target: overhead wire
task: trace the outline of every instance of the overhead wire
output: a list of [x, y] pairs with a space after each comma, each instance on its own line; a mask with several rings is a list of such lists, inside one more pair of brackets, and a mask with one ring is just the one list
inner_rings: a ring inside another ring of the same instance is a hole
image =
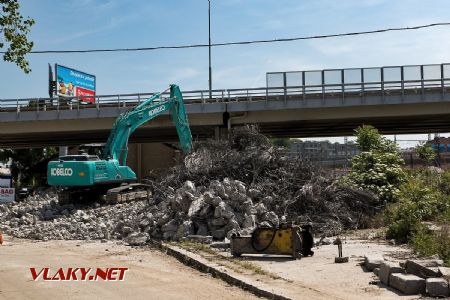
[[[408, 31], [441, 26], [450, 26], [450, 22], [440, 22], [438, 23], [434, 23], [423, 25], [404, 27], [395, 27], [364, 31], [333, 34], [319, 35], [308, 36], [287, 38], [255, 40], [245, 41], [226, 42], [207, 44], [193, 44], [183, 45], [161, 46], [150, 47], [128, 48], [97, 49], [61, 50], [37, 50], [29, 52], [31, 54], [58, 54], [81, 53], [112, 52], [148, 51], [162, 50], [167, 49], [184, 49], [193, 48], [218, 47], [238, 45], [247, 45], [254, 44], [273, 43], [288, 42], [304, 40], [324, 39], [329, 38], [364, 35], [382, 33], [396, 31]], [[2, 55], [7, 52], [1, 51]]]

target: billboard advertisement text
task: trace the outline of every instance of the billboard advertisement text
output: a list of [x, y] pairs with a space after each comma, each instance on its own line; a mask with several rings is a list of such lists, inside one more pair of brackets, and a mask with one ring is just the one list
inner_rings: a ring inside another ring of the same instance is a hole
[[56, 65], [56, 84], [57, 96], [66, 97], [79, 97], [81, 101], [90, 102], [94, 102], [94, 99], [96, 87], [96, 76], [89, 74], [66, 67], [60, 65]]
[[0, 204], [14, 202], [15, 198], [15, 189], [13, 188], [0, 188]]

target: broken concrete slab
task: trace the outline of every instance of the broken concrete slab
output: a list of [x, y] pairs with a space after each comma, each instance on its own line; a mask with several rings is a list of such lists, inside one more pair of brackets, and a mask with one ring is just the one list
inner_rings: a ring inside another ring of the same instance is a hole
[[208, 236], [208, 228], [205, 224], [201, 223], [195, 222], [195, 227], [197, 228], [196, 233], [196, 235], [203, 236]]
[[149, 235], [146, 233], [133, 233], [129, 235], [125, 240], [126, 243], [131, 246], [142, 246], [146, 244], [149, 239]]
[[256, 216], [254, 215], [245, 215], [244, 220], [242, 227], [245, 228], [254, 228], [256, 225]]
[[380, 265], [379, 278], [381, 282], [387, 285], [389, 285], [390, 275], [394, 273], [402, 273], [404, 272], [403, 268], [400, 267], [398, 262], [385, 261]]
[[450, 279], [450, 268], [446, 267], [438, 267], [439, 272], [440, 276], [441, 277], [447, 280], [448, 282]]
[[266, 213], [267, 211], [267, 209], [264, 204], [260, 202], [261, 203], [259, 203], [255, 206], [256, 212], [258, 215], [262, 215]]
[[178, 227], [176, 235], [177, 240], [181, 239], [186, 236], [195, 234], [194, 233], [194, 229], [193, 222], [191, 221], [185, 221]]
[[222, 201], [215, 209], [214, 213], [214, 217], [217, 218], [223, 217], [224, 218], [229, 219], [234, 216], [234, 213], [232, 209], [226, 202]]
[[443, 278], [430, 278], [426, 279], [426, 291], [430, 296], [435, 297], [447, 297], [450, 295], [449, 284], [447, 280]]
[[440, 259], [428, 259], [424, 260], [418, 260], [422, 266], [431, 267], [439, 267], [444, 266], [444, 261]]
[[179, 229], [178, 228], [177, 220], [173, 219], [174, 220], [171, 220], [167, 223], [162, 226], [161, 227], [162, 232], [175, 232]]
[[189, 181], [185, 181], [183, 185], [183, 189], [185, 189], [187, 191], [194, 193], [196, 192], [195, 184], [191, 181], [187, 180]]
[[220, 218], [214, 218], [211, 220], [211, 224], [215, 226], [223, 226], [227, 224], [227, 220], [226, 220], [222, 217], [218, 217]]
[[425, 279], [419, 277], [415, 275], [410, 274], [396, 273], [391, 273], [389, 280], [389, 286], [390, 286], [398, 290], [407, 295], [413, 295], [418, 294], [425, 293], [426, 287]]
[[213, 238], [217, 240], [222, 240], [226, 237], [226, 233], [228, 233], [223, 229], [219, 229], [212, 232], [212, 234]]
[[438, 268], [440, 266], [442, 266], [443, 262], [438, 260], [407, 260], [405, 264], [405, 269], [407, 273], [415, 275], [425, 279], [428, 278], [438, 277], [440, 276]]
[[368, 271], [372, 271], [376, 268], [380, 268], [381, 264], [384, 262], [384, 258], [381, 256], [366, 255], [364, 258], [364, 265]]
[[188, 216], [191, 217], [199, 214], [203, 207], [205, 206], [206, 202], [205, 202], [203, 197], [198, 197], [200, 198], [195, 199], [192, 201], [188, 211]]

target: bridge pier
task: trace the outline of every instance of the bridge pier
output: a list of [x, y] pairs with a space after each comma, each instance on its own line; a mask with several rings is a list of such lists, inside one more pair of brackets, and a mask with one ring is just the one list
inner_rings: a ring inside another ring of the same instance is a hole
[[214, 139], [217, 141], [221, 139], [227, 139], [228, 137], [229, 129], [224, 127], [217, 126], [215, 127], [214, 128]]
[[149, 176], [151, 174], [158, 174], [175, 165], [178, 159], [180, 159], [181, 155], [180, 151], [176, 149], [167, 143], [135, 143], [127, 145], [129, 150], [127, 160], [127, 164], [136, 174], [139, 179]]
[[60, 146], [59, 149], [59, 156], [66, 156], [68, 153], [68, 146]]

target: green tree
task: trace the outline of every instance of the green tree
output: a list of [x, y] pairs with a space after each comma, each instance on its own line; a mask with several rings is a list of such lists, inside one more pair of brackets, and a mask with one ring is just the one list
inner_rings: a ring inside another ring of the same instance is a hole
[[53, 158], [57, 158], [58, 154], [56, 148], [48, 147], [50, 148], [28, 149], [6, 149], [0, 150], [0, 161], [4, 162], [12, 159], [12, 166], [11, 171], [16, 187], [25, 186], [41, 186], [46, 184], [46, 171], [48, 162]]
[[424, 161], [426, 165], [431, 165], [435, 159], [436, 158], [436, 154], [434, 150], [430, 144], [424, 143], [420, 143], [422, 144], [417, 145], [415, 149], [420, 159]]
[[404, 162], [395, 143], [385, 138], [379, 133], [377, 129], [369, 125], [363, 125], [355, 130], [357, 145], [361, 153], [352, 158], [351, 165], [351, 170], [347, 176], [343, 178], [343, 181], [348, 184], [371, 192], [378, 196], [381, 201], [392, 201], [398, 196], [400, 187], [405, 179], [405, 174], [402, 168]]
[[0, 0], [0, 49], [6, 47], [7, 49], [3, 57], [4, 61], [15, 63], [18, 66], [27, 74], [31, 71], [29, 64], [25, 57], [25, 55], [31, 51], [33, 46], [33, 42], [28, 40], [27, 35], [35, 21], [27, 16], [26, 20], [20, 13], [19, 10], [20, 6], [18, 0]]

